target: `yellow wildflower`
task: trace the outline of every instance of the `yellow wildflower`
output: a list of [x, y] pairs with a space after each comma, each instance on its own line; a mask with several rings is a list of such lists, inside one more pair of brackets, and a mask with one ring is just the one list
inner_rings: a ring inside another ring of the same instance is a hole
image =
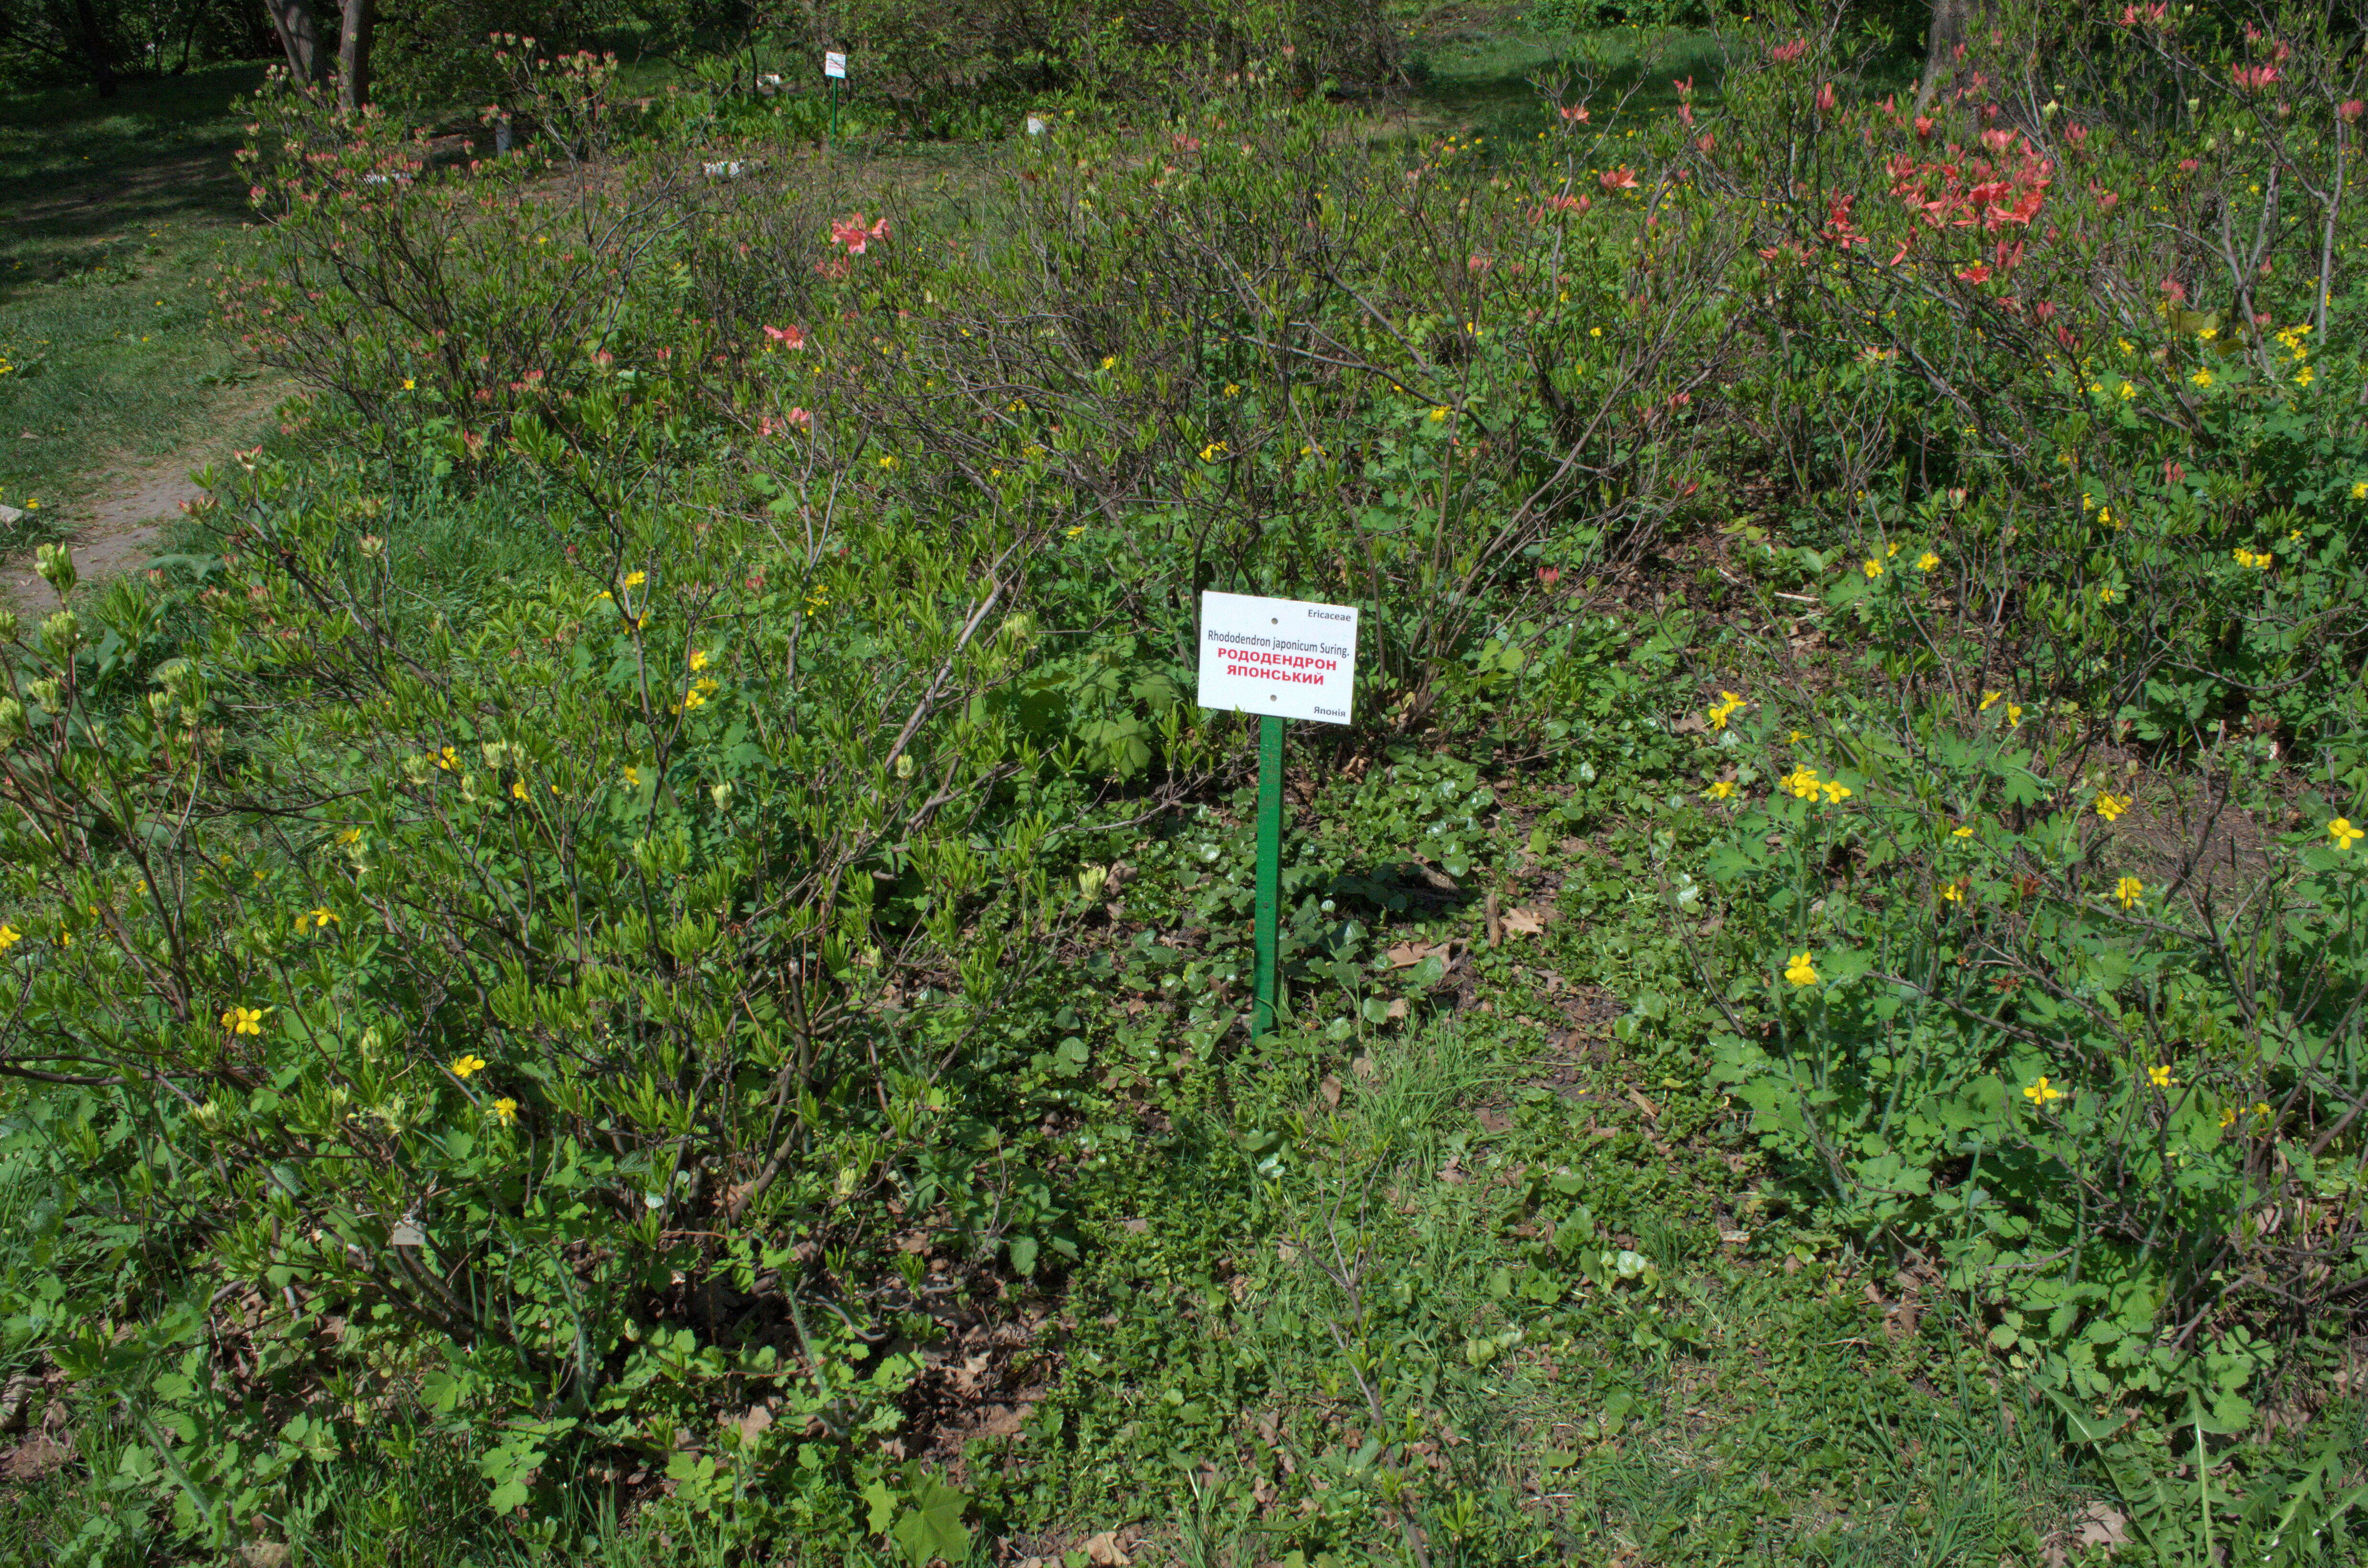
[[2208, 369], [2199, 369], [2188, 379], [2200, 390], [2209, 390], [2214, 380]]
[[2135, 877], [2124, 875], [2116, 882], [2115, 896], [2122, 908], [2127, 910], [2135, 908], [2144, 892], [2144, 883]]
[[622, 581], [622, 585], [629, 589], [643, 585], [646, 579], [646, 574], [644, 571], [636, 570], [627, 574]]
[[1882, 560], [1870, 557], [1863, 562], [1861, 569], [1865, 576], [1871, 580], [1879, 577], [1884, 574], [1885, 569]]
[[2368, 836], [2368, 831], [2353, 826], [2346, 817], [2337, 817], [2327, 824], [2327, 830], [2337, 850], [2348, 850], [2363, 836]]
[[1986, 711], [2002, 699], [2004, 694], [1998, 691], [1986, 691], [1981, 699], [1977, 711]]
[[1805, 950], [1793, 955], [1784, 973], [1784, 978], [1796, 987], [1804, 987], [1818, 983], [1819, 978], [1809, 952]]
[[1707, 798], [1715, 801], [1724, 801], [1731, 798], [1735, 795], [1736, 788], [1733, 781], [1722, 780], [1714, 783], [1705, 791]]
[[1838, 780], [1827, 780], [1822, 786], [1827, 802], [1830, 804], [1838, 804], [1851, 796], [1853, 791]]
[[447, 1062], [447, 1069], [454, 1077], [464, 1081], [477, 1073], [483, 1071], [488, 1064], [484, 1060], [472, 1053], [464, 1053]]
[[2100, 792], [2094, 802], [2094, 809], [2100, 817], [2109, 822], [2112, 822], [2128, 810], [2133, 801], [2131, 797], [2114, 795], [2110, 792]]
[[233, 1005], [222, 1015], [221, 1023], [234, 1035], [261, 1035], [262, 1010]]
[[1434, 423], [1442, 422], [1448, 417], [1450, 411], [1446, 406], [1435, 406], [1429, 412], [1428, 417], [1429, 421]]
[[2166, 1088], [2175, 1085], [2171, 1068], [2166, 1064], [2159, 1064], [2150, 1067], [2147, 1071], [2148, 1081], [2154, 1087]]
[[1705, 717], [1713, 729], [1724, 729], [1734, 713], [1745, 705], [1745, 700], [1732, 691], [1721, 690], [1719, 702], [1706, 710]]
[[1815, 771], [1805, 767], [1799, 767], [1781, 782], [1796, 798], [1805, 800], [1814, 799], [1818, 793], [1820, 781]]
[[2034, 1084], [2026, 1086], [2022, 1091], [2024, 1097], [2042, 1107], [2064, 1097], [2063, 1092], [2052, 1085], [2047, 1074], [2041, 1074]]
[[704, 650], [693, 649], [689, 657], [689, 667], [694, 672], [705, 669], [711, 661], [709, 653]]
[[495, 1100], [488, 1106], [488, 1112], [502, 1125], [507, 1127], [515, 1123], [518, 1111], [518, 1102], [513, 1098], [505, 1096]]
[[1915, 563], [1918, 570], [1928, 572], [1936, 568], [1941, 563], [1938, 555], [1932, 551], [1927, 551], [1918, 556]]

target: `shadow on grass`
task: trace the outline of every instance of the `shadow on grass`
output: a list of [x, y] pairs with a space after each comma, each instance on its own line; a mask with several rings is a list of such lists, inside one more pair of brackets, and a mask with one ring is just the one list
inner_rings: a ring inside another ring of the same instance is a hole
[[0, 206], [10, 221], [0, 239], [0, 258], [26, 265], [0, 267], [0, 290], [30, 282], [47, 272], [40, 264], [121, 230], [184, 223], [233, 224], [244, 215], [245, 183], [232, 157], [243, 136], [243, 124], [231, 114], [234, 98], [261, 85], [266, 67], [253, 63], [211, 68], [176, 78], [127, 82], [114, 99], [100, 100], [85, 89], [61, 88], [0, 95]]
[[1530, 138], [1549, 128], [1552, 111], [1539, 92], [1539, 84], [1567, 75], [1574, 86], [1589, 78], [1595, 83], [1590, 97], [1600, 107], [1627, 96], [1630, 113], [1652, 115], [1672, 111], [1679, 101], [1671, 79], [1691, 76], [1697, 86], [1696, 104], [1715, 103], [1725, 62], [1717, 35], [1707, 30], [1624, 28], [1577, 33], [1539, 30], [1516, 23], [1435, 33], [1417, 44], [1411, 59], [1416, 83], [1409, 107], [1417, 117], [1427, 113], [1497, 143]]

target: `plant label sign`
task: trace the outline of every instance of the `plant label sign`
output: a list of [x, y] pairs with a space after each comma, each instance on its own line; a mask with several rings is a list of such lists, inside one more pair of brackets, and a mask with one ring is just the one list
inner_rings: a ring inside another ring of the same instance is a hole
[[843, 51], [826, 51], [824, 58], [824, 69], [826, 77], [843, 79], [848, 76], [847, 57]]
[[1213, 592], [1202, 593], [1198, 700], [1202, 707], [1344, 725], [1351, 722], [1359, 610], [1352, 607]]

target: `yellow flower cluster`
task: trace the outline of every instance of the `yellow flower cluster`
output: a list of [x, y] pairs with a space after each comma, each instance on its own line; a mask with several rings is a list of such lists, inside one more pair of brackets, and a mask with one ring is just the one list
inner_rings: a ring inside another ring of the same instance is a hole
[[261, 1023], [264, 1010], [233, 1005], [222, 1015], [221, 1023], [235, 1036], [258, 1036], [262, 1033]]
[[1705, 717], [1713, 729], [1725, 729], [1730, 717], [1747, 704], [1740, 696], [1730, 691], [1721, 690], [1720, 700], [1706, 710]]
[[2268, 551], [2255, 551], [2241, 546], [2232, 551], [2232, 557], [2239, 565], [2257, 570], [2266, 570], [2274, 563], [2274, 557]]
[[2035, 1105], [2044, 1107], [2065, 1097], [2062, 1090], [2052, 1084], [2048, 1075], [2042, 1074], [2034, 1084], [2026, 1086], [2022, 1091], [2023, 1096]]
[[1816, 984], [1820, 978], [1816, 969], [1810, 953], [1804, 950], [1792, 956], [1783, 976], [1789, 982], [1796, 987], [1804, 987]]
[[2124, 875], [2118, 880], [2115, 889], [2115, 897], [2123, 909], [2127, 910], [2135, 908], [2142, 898], [2146, 885], [2136, 877]]
[[2100, 792], [2094, 802], [2094, 808], [2098, 815], [2109, 823], [2116, 820], [2129, 809], [2133, 802], [2132, 798], [2127, 796], [2116, 796], [2109, 792]]
[[1736, 791], [1736, 786], [1733, 781], [1722, 780], [1713, 784], [1705, 792], [1707, 798], [1715, 801], [1724, 801], [1733, 798]]

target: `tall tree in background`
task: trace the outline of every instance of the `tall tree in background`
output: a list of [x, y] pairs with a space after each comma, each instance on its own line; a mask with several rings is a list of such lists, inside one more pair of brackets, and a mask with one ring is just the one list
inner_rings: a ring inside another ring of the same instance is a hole
[[374, 0], [344, 0], [338, 62], [338, 87], [341, 105], [349, 109], [362, 108], [370, 103], [370, 55], [375, 32], [376, 16]]
[[1971, 24], [1984, 10], [1982, 0], [1932, 0], [1928, 37], [1928, 60], [1917, 100], [1918, 111], [1927, 108], [1941, 84], [1953, 74], [1955, 51], [1964, 40]]
[[312, 89], [327, 84], [336, 57], [322, 35], [319, 16], [312, 0], [264, 0], [273, 26], [287, 59], [291, 77], [298, 85]]
[[118, 90], [112, 44], [94, 0], [73, 0], [74, 28], [94, 87], [101, 98], [113, 97]]

